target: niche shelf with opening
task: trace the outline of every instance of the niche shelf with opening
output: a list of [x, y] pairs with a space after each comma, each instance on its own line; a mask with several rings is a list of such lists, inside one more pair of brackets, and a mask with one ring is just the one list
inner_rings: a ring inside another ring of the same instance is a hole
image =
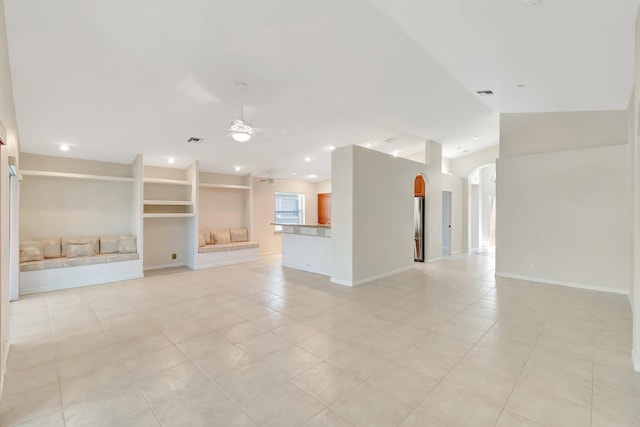
[[20, 157], [20, 167], [23, 178], [20, 190], [20, 219], [19, 240], [23, 242], [82, 237], [96, 237], [131, 235], [136, 236], [137, 252], [126, 257], [111, 257], [118, 262], [107, 262], [100, 249], [91, 256], [86, 256], [81, 259], [68, 259], [54, 255], [42, 260], [42, 265], [22, 265], [20, 275], [20, 293], [23, 294], [97, 284], [142, 277], [142, 214], [141, 210], [142, 194], [142, 157], [138, 156], [131, 164], [124, 164], [22, 153]]

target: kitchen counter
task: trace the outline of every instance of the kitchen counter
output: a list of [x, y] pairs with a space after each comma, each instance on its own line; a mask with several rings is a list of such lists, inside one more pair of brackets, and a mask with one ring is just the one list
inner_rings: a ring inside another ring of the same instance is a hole
[[330, 275], [331, 245], [331, 225], [315, 225], [306, 224], [302, 225], [282, 224], [273, 224], [282, 226], [282, 266], [289, 267], [325, 275]]

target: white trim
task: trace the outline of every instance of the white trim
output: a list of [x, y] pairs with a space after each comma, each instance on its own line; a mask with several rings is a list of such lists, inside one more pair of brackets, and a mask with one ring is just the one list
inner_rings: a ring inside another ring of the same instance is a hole
[[164, 264], [151, 266], [147, 266], [142, 269], [145, 271], [152, 270], [156, 270], [168, 268], [172, 268], [185, 266], [185, 264], [181, 262], [175, 262], [177, 263]]
[[36, 288], [20, 288], [20, 294], [23, 295], [51, 291], [74, 288], [106, 283], [123, 281], [142, 278], [145, 276], [139, 272], [134, 274], [97, 279], [89, 280], [61, 285], [55, 285]]
[[189, 186], [193, 183], [191, 181], [183, 180], [166, 179], [162, 178], [156, 178], [146, 177], [142, 179], [144, 183], [161, 184], [182, 185]]
[[347, 281], [339, 279], [332, 277], [330, 277], [330, 282], [341, 285], [346, 286], [352, 287], [353, 285], [354, 284], [350, 281]]
[[355, 281], [347, 281], [330, 277], [330, 282], [346, 286], [350, 286], [352, 287], [357, 286], [376, 280], [388, 277], [411, 269], [415, 266], [411, 265], [383, 273], [363, 279]]
[[425, 261], [426, 263], [435, 261], [440, 260], [444, 257], [440, 256], [438, 257], [432, 258]]
[[635, 353], [636, 352], [632, 350], [632, 355], [633, 367], [635, 371], [640, 372], [640, 357], [637, 356], [640, 356], [640, 355], [636, 355]]
[[22, 170], [21, 173], [22, 176], [33, 176], [48, 177], [65, 178], [78, 179], [99, 180], [103, 181], [124, 182], [133, 182], [135, 178], [131, 177], [122, 177], [116, 176], [98, 175], [71, 173], [49, 171], [27, 170]]
[[252, 187], [244, 185], [221, 184], [219, 184], [201, 183], [200, 182], [199, 187], [204, 188], [208, 188], [229, 189], [248, 190]]
[[507, 273], [502, 273], [496, 272], [494, 276], [509, 278], [541, 283], [575, 288], [595, 291], [619, 294], [624, 295], [628, 295], [628, 291], [612, 288], [569, 282], [541, 278]]
[[259, 261], [261, 257], [255, 257], [257, 258], [236, 259], [238, 260], [225, 261], [221, 262], [202, 265], [196, 265], [194, 269], [195, 270], [199, 270], [203, 269], [219, 267], [229, 265], [251, 262]]

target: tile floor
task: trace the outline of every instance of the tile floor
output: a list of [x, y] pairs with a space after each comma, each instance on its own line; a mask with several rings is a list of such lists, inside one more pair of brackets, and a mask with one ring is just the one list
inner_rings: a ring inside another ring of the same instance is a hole
[[28, 296], [12, 305], [13, 343], [8, 363], [5, 395], [0, 407], [1, 426], [351, 426], [640, 426], [640, 375], [630, 369], [631, 315], [627, 297], [513, 280], [494, 279], [493, 257], [470, 252], [425, 265], [354, 289], [331, 284], [322, 276], [279, 267], [280, 257], [272, 256], [255, 263], [198, 271], [183, 270], [149, 274], [145, 279]]

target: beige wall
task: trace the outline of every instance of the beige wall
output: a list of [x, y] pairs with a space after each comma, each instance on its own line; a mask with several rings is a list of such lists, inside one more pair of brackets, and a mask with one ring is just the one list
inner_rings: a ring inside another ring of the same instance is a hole
[[0, 397], [2, 390], [8, 351], [10, 310], [9, 295], [9, 208], [10, 194], [9, 187], [8, 156], [19, 157], [19, 141], [13, 97], [12, 84], [6, 33], [4, 7], [4, 1], [0, 0], [0, 119], [7, 132], [7, 145], [2, 147], [0, 153]]
[[448, 191], [452, 192], [451, 221], [452, 230], [451, 255], [465, 250], [464, 243], [465, 242], [464, 235], [466, 228], [464, 221], [466, 217], [464, 213], [464, 206], [466, 206], [464, 202], [464, 185], [466, 181], [465, 179], [452, 175], [443, 174], [442, 179], [442, 191]]
[[199, 226], [201, 230], [210, 229], [249, 228], [249, 216], [247, 216], [249, 199], [249, 190], [227, 189], [211, 188], [201, 187], [199, 191]]
[[275, 198], [275, 192], [280, 192], [301, 193], [305, 195], [305, 222], [309, 224], [317, 224], [317, 184], [312, 182], [296, 181], [274, 182], [272, 185], [267, 182], [260, 182], [260, 178], [253, 178], [252, 183], [252, 235], [251, 240], [256, 241], [260, 243], [260, 249], [262, 254], [276, 253], [281, 252], [281, 235], [275, 232], [272, 224], [274, 220]]
[[[189, 222], [195, 220], [192, 218], [145, 218], [144, 223], [144, 259], [143, 264], [145, 269], [167, 267], [184, 265], [187, 260], [187, 251], [192, 249], [188, 247], [188, 242], [187, 235], [189, 228]], [[178, 258], [174, 261], [170, 255], [175, 252]]]

